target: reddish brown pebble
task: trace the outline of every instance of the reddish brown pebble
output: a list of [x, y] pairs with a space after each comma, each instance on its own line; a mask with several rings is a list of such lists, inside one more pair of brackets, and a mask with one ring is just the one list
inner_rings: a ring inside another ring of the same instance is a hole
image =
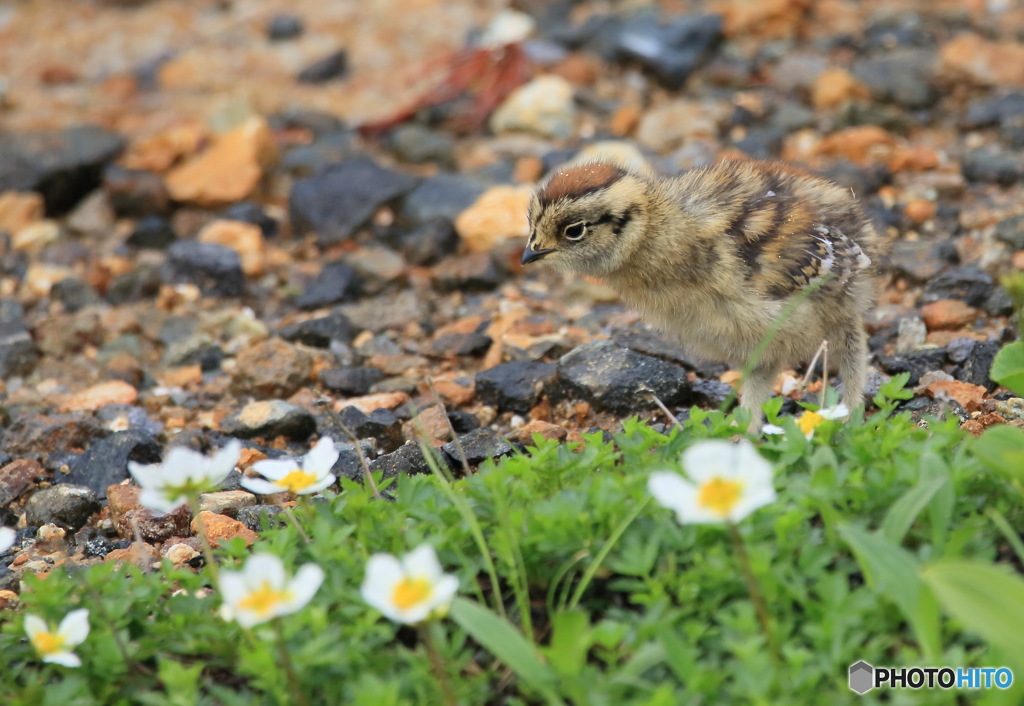
[[560, 441], [564, 441], [567, 437], [569, 433], [564, 427], [539, 420], [535, 420], [530, 422], [517, 431], [511, 438], [520, 443], [533, 444], [533, 434], [539, 434], [545, 438]]
[[978, 311], [958, 300], [940, 300], [921, 307], [921, 315], [926, 325], [929, 330], [952, 329], [957, 329], [974, 322]]
[[190, 527], [193, 532], [198, 532], [198, 522], [201, 517], [205, 527], [207, 536], [214, 547], [219, 547], [222, 543], [237, 537], [242, 537], [245, 541], [247, 546], [251, 546], [260, 536], [246, 527], [243, 523], [225, 516], [207, 511], [202, 511], [197, 519], [193, 520]]
[[954, 380], [952, 381], [939, 381], [929, 384], [926, 389], [929, 395], [936, 399], [947, 397], [953, 399], [969, 412], [978, 411], [988, 392], [984, 387]]

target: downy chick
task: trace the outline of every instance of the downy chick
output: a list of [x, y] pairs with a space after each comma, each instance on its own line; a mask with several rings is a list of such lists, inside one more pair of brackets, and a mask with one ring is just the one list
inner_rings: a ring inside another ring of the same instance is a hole
[[534, 193], [530, 207], [531, 237], [522, 258], [523, 265], [540, 260], [557, 270], [603, 278], [646, 320], [696, 356], [742, 368], [792, 297], [817, 287], [791, 314], [769, 344], [741, 390], [741, 405], [752, 412], [751, 432], [761, 427], [763, 405], [780, 370], [810, 359], [825, 339], [843, 380], [843, 401], [851, 410], [863, 401], [867, 349], [862, 317], [873, 301], [878, 235], [850, 191], [828, 181], [779, 163], [740, 161], [698, 168], [669, 179], [636, 173], [614, 164], [600, 162], [572, 164], [550, 175]]

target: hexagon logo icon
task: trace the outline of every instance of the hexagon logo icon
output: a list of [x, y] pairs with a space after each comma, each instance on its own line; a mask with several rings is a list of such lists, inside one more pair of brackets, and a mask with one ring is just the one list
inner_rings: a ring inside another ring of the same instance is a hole
[[849, 667], [849, 688], [861, 696], [873, 688], [873, 667], [865, 661], [861, 660]]

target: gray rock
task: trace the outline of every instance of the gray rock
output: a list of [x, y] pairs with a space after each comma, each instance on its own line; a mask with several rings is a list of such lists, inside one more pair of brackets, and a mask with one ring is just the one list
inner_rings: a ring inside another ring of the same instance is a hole
[[289, 210], [293, 229], [298, 236], [315, 231], [320, 245], [327, 245], [346, 240], [359, 228], [367, 223], [377, 209], [410, 191], [419, 183], [416, 177], [381, 167], [367, 157], [356, 157], [341, 162], [319, 175], [296, 181], [291, 192]]
[[320, 372], [319, 377], [320, 383], [331, 390], [349, 396], [362, 396], [368, 394], [373, 386], [384, 378], [383, 372], [373, 367], [351, 367], [324, 370]]
[[455, 174], [440, 174], [427, 179], [404, 198], [400, 214], [403, 218], [415, 224], [422, 224], [437, 218], [446, 218], [454, 221], [460, 213], [473, 204], [486, 189], [479, 181]]
[[895, 354], [901, 355], [910, 353], [920, 348], [925, 344], [927, 336], [927, 328], [921, 317], [912, 316], [901, 318], [897, 323], [897, 337], [895, 345]]
[[54, 524], [73, 532], [77, 531], [85, 525], [91, 515], [100, 511], [101, 506], [92, 490], [87, 487], [64, 484], [58, 484], [38, 491], [31, 496], [25, 505], [26, 519], [28, 525], [40, 526], [46, 524]]
[[164, 217], [157, 215], [148, 215], [138, 221], [126, 242], [130, 246], [145, 249], [166, 250], [177, 240], [177, 236], [170, 222]]
[[329, 347], [333, 341], [340, 341], [347, 344], [352, 340], [356, 332], [348, 318], [340, 311], [333, 311], [327, 316], [288, 325], [280, 330], [279, 335], [286, 340], [293, 342], [298, 342], [308, 346], [324, 348]]
[[249, 403], [239, 411], [226, 418], [221, 425], [221, 430], [224, 434], [240, 438], [266, 437], [271, 438], [282, 436], [304, 442], [316, 429], [316, 422], [312, 414], [304, 407], [281, 400], [263, 400]]
[[977, 342], [973, 339], [965, 337], [954, 340], [946, 346], [946, 354], [950, 361], [957, 364], [962, 364], [969, 358]]
[[260, 227], [263, 236], [269, 238], [275, 237], [278, 233], [279, 227], [277, 221], [266, 213], [260, 204], [249, 201], [233, 204], [220, 214], [220, 218], [248, 223]]
[[674, 90], [682, 87], [691, 74], [709, 59], [722, 38], [722, 18], [717, 15], [694, 15], [675, 17], [666, 22], [660, 22], [654, 13], [642, 13], [627, 21], [618, 34], [617, 43], [617, 56], [624, 61], [636, 61], [653, 73], [664, 86]]
[[347, 52], [342, 48], [309, 65], [299, 73], [297, 78], [300, 83], [308, 83], [317, 84], [343, 77], [347, 70]]
[[964, 382], [985, 387], [991, 392], [996, 388], [997, 384], [990, 379], [989, 374], [995, 357], [1003, 346], [999, 341], [987, 341], [985, 342], [977, 342], [964, 362], [953, 374], [956, 379]]
[[403, 255], [409, 263], [420, 266], [431, 265], [450, 255], [454, 255], [458, 248], [459, 238], [452, 221], [448, 217], [441, 216], [428, 221], [402, 237], [400, 246]]
[[722, 363], [700, 360], [689, 355], [677, 345], [666, 341], [654, 332], [645, 330], [622, 330], [613, 333], [612, 339], [618, 346], [655, 358], [695, 371], [701, 377], [707, 379], [717, 379], [728, 370], [728, 366]]
[[717, 409], [727, 400], [734, 390], [729, 384], [716, 380], [702, 380], [698, 379], [693, 382], [691, 386], [692, 398], [693, 403], [706, 408], [712, 408]]
[[0, 434], [0, 448], [15, 458], [85, 447], [96, 439], [107, 436], [110, 432], [102, 426], [93, 416], [80, 414], [48, 415], [23, 414], [16, 419]]
[[1015, 311], [1015, 305], [1007, 290], [1001, 286], [996, 286], [991, 293], [986, 299], [983, 305], [984, 310], [991, 316], [1011, 316]]
[[975, 100], [969, 104], [967, 113], [963, 122], [965, 127], [974, 129], [989, 127], [1024, 116], [1024, 93], [1014, 92], [1000, 97]]
[[[339, 453], [338, 459], [331, 470], [339, 478], [343, 477], [361, 483], [364, 477], [362, 462], [354, 444], [350, 443], [340, 443], [336, 441], [335, 446]], [[368, 464], [376, 458], [376, 451], [374, 441], [370, 439], [361, 439], [358, 444]]]
[[447, 258], [434, 267], [432, 274], [432, 285], [441, 292], [462, 291], [490, 291], [500, 285], [507, 275], [498, 265], [490, 253], [475, 253], [470, 255], [456, 256]]
[[203, 243], [192, 240], [182, 240], [174, 243], [168, 250], [167, 263], [171, 282], [190, 282], [200, 287], [204, 294], [228, 297], [240, 296], [244, 292], [245, 280], [238, 253], [228, 247], [211, 243]]
[[40, 356], [40, 351], [33, 339], [27, 327], [19, 321], [0, 322], [0, 378], [5, 378], [28, 375], [35, 368]]
[[51, 299], [59, 301], [63, 304], [65, 311], [72, 313], [99, 302], [100, 298], [97, 292], [88, 283], [69, 277], [56, 283], [51, 289], [50, 294]]
[[407, 289], [395, 294], [383, 295], [373, 298], [368, 298], [354, 304], [347, 304], [339, 307], [357, 329], [368, 330], [378, 333], [390, 329], [400, 329], [410, 322], [424, 320], [429, 314], [428, 303], [414, 291]]
[[[375, 439], [384, 452], [392, 452], [403, 444], [401, 421], [393, 412], [383, 408], [375, 410], [367, 415], [355, 407], [347, 407], [338, 412], [338, 417], [348, 430], [358, 439]], [[321, 436], [330, 436], [335, 439], [347, 439], [351, 437], [332, 418], [328, 417], [321, 420], [318, 429]]]
[[456, 167], [455, 156], [455, 139], [450, 135], [443, 132], [432, 130], [422, 125], [414, 123], [406, 123], [395, 128], [388, 137], [389, 146], [400, 160], [412, 163], [434, 163], [446, 168]]
[[61, 214], [71, 209], [78, 201], [100, 185], [103, 166], [117, 156], [125, 145], [121, 136], [94, 126], [84, 125], [69, 128], [60, 132], [6, 133], [0, 136], [0, 190], [38, 191], [43, 195], [48, 213]]
[[909, 373], [908, 387], [916, 386], [924, 374], [931, 371], [942, 370], [945, 363], [945, 350], [941, 348], [933, 348], [920, 350], [904, 355], [899, 355], [882, 358], [880, 364], [884, 371], [892, 377], [902, 373]]
[[[393, 452], [380, 456], [370, 464], [371, 472], [382, 472], [385, 480], [392, 478], [401, 473], [409, 475], [418, 474], [428, 474], [432, 472], [423, 454], [419, 443], [411, 441], [406, 443]], [[439, 464], [441, 469], [453, 467], [449, 457], [444, 453], [440, 453], [434, 457]]]
[[170, 197], [163, 179], [158, 175], [148, 171], [128, 169], [112, 164], [106, 167], [103, 174], [103, 187], [110, 205], [119, 217], [134, 218], [154, 214], [163, 214], [169, 210]]
[[300, 17], [290, 14], [276, 14], [267, 22], [266, 29], [267, 37], [272, 41], [281, 41], [295, 38], [301, 36], [304, 31], [304, 26]]
[[[493, 460], [514, 454], [514, 448], [504, 439], [491, 429], [484, 426], [458, 438], [468, 462], [473, 467], [489, 459]], [[443, 445], [442, 450], [456, 463], [461, 464], [462, 459], [457, 444], [453, 441]]]
[[1024, 215], [1017, 215], [1006, 219], [998, 223], [995, 230], [995, 237], [999, 240], [1006, 243], [1014, 250], [1024, 250]]
[[114, 403], [105, 405], [96, 412], [96, 418], [106, 426], [127, 424], [129, 429], [137, 429], [155, 436], [163, 430], [164, 425], [159, 422], [150, 419], [144, 409], [131, 405]]
[[324, 173], [341, 161], [357, 155], [355, 143], [356, 132], [341, 128], [340, 123], [336, 128], [325, 131], [313, 130], [318, 136], [311, 144], [295, 146], [284, 155], [280, 167], [283, 172], [298, 177]]
[[986, 272], [975, 266], [971, 265], [958, 267], [942, 273], [930, 280], [926, 285], [920, 303], [929, 303], [943, 299], [954, 299], [962, 301], [971, 306], [981, 307], [994, 290], [995, 284], [991, 276]]
[[108, 487], [119, 483], [129, 477], [128, 460], [145, 464], [160, 463], [162, 456], [161, 447], [154, 436], [141, 430], [132, 429], [125, 431], [117, 432], [93, 444], [89, 448], [70, 468], [70, 473], [61, 477], [54, 477], [55, 482], [64, 483], [88, 487], [98, 499], [105, 499]]
[[906, 277], [915, 282], [925, 283], [940, 273], [946, 267], [946, 263], [941, 260], [936, 250], [936, 243], [927, 240], [913, 241], [896, 240], [892, 246], [888, 260], [889, 267], [898, 275]]
[[475, 380], [476, 399], [482, 403], [496, 408], [500, 411], [511, 411], [521, 414], [527, 414], [536, 404], [545, 387], [549, 387], [554, 383], [557, 373], [557, 364], [532, 361], [520, 361], [500, 364], [477, 374]]
[[478, 332], [469, 333], [453, 333], [442, 336], [433, 341], [431, 345], [431, 351], [433, 355], [446, 357], [455, 356], [471, 356], [478, 357], [484, 355], [494, 342], [490, 337]]
[[931, 84], [938, 62], [936, 50], [905, 48], [879, 55], [871, 56], [856, 61], [852, 67], [854, 76], [868, 87], [876, 100], [892, 102], [909, 109], [917, 109], [930, 107], [937, 101], [939, 94]]
[[772, 114], [770, 120], [771, 125], [783, 130], [787, 133], [807, 127], [813, 126], [815, 122], [815, 113], [795, 100], [785, 100]]
[[236, 519], [244, 524], [249, 529], [255, 532], [261, 532], [266, 528], [282, 527], [287, 524], [287, 520], [281, 507], [274, 505], [259, 505], [251, 507], [244, 507], [238, 510]]
[[358, 297], [363, 288], [362, 281], [357, 272], [349, 264], [342, 262], [333, 262], [325, 265], [315, 280], [309, 284], [296, 301], [297, 306], [304, 309], [315, 309], [341, 302], [353, 300]]
[[965, 179], [972, 182], [995, 183], [1005, 186], [1011, 185], [1018, 181], [1024, 173], [1020, 155], [1011, 153], [999, 153], [978, 149], [970, 152], [965, 156], [961, 164], [961, 170]]
[[138, 265], [135, 269], [114, 278], [107, 290], [106, 297], [111, 304], [117, 305], [148, 298], [155, 297], [164, 281], [162, 272], [160, 267], [155, 265]]
[[666, 405], [681, 404], [689, 399], [690, 385], [684, 369], [620, 347], [611, 341], [597, 341], [580, 346], [560, 359], [558, 363], [558, 379], [565, 397], [584, 399], [597, 409], [620, 414], [629, 414], [638, 410], [656, 407], [648, 392], [654, 392]]
[[5, 507], [18, 498], [27, 491], [37, 477], [43, 470], [38, 462], [27, 459], [21, 459], [5, 464], [0, 470], [0, 506]]

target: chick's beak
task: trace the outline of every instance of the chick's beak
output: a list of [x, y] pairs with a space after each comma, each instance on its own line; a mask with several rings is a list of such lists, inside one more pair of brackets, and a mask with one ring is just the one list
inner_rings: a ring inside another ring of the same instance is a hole
[[531, 245], [528, 244], [523, 253], [521, 260], [521, 264], [525, 266], [526, 265], [541, 259], [551, 253], [555, 252], [556, 248], [551, 248], [538, 250], [534, 250]]

